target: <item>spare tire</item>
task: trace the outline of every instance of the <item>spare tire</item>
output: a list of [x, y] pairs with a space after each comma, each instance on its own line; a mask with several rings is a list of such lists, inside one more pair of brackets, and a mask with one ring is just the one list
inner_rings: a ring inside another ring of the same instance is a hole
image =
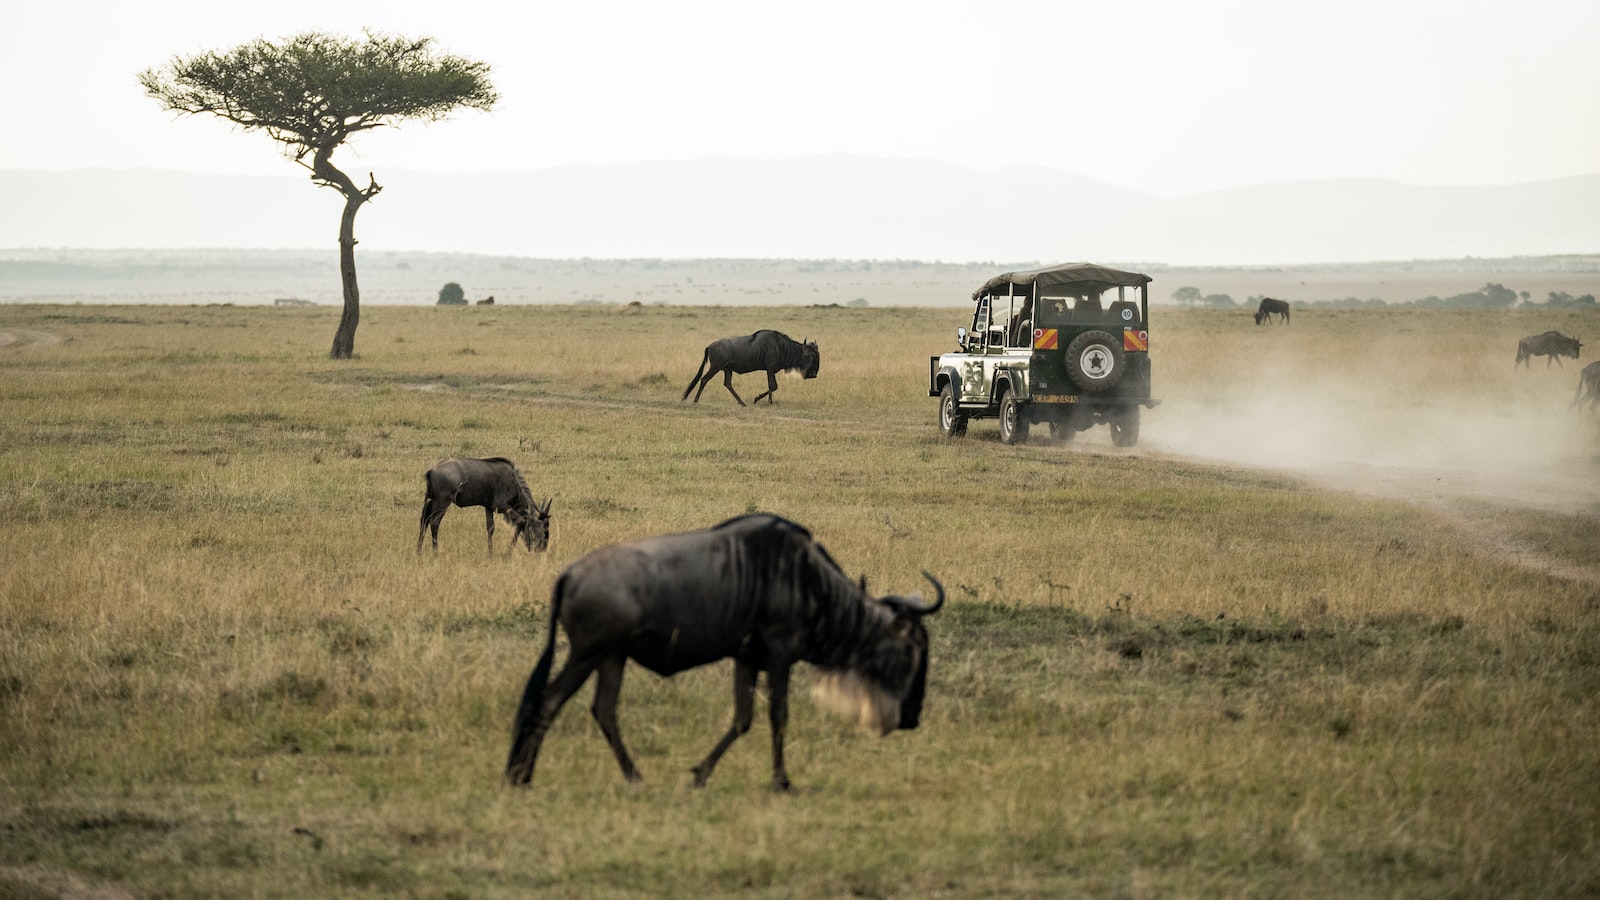
[[1085, 392], [1089, 393], [1109, 391], [1119, 384], [1124, 374], [1125, 360], [1121, 339], [1101, 330], [1092, 330], [1080, 334], [1067, 344], [1065, 364], [1067, 373], [1072, 382]]

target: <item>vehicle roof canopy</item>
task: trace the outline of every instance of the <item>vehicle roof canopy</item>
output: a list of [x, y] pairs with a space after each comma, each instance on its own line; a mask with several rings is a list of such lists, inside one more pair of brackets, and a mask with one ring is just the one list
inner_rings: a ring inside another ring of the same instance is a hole
[[1067, 285], [1076, 285], [1108, 287], [1122, 286], [1135, 287], [1145, 285], [1152, 281], [1151, 277], [1143, 274], [1118, 270], [1089, 263], [1067, 263], [1031, 270], [1005, 273], [991, 278], [973, 294], [974, 301], [986, 295], [998, 293], [1009, 285], [1024, 286], [1035, 285], [1039, 288]]

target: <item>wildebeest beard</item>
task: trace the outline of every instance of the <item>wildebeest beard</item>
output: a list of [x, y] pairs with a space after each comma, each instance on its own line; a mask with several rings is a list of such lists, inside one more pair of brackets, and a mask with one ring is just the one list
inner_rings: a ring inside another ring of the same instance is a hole
[[919, 623], [897, 620], [890, 626], [891, 632], [857, 650], [846, 666], [838, 667], [818, 662], [819, 679], [811, 691], [813, 698], [824, 708], [880, 737], [898, 729], [915, 729], [919, 723], [926, 675], [927, 653], [927, 633]]
[[853, 670], [822, 670], [819, 679], [812, 687], [812, 695], [819, 705], [848, 721], [863, 727], [876, 736], [882, 737], [898, 728], [901, 718], [901, 703], [892, 693], [877, 682]]

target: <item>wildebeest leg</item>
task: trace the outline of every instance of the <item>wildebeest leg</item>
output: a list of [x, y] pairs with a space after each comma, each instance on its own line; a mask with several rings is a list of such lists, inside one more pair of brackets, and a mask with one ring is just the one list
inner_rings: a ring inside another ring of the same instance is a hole
[[[696, 392], [694, 402], [697, 404], [705, 389], [718, 372], [724, 371], [714, 364], [705, 374], [703, 379], [700, 382], [698, 391]], [[731, 378], [731, 370], [728, 370], [728, 377]]]
[[616, 711], [627, 657], [617, 655], [605, 659], [598, 667], [596, 689], [591, 708], [591, 714], [599, 726], [620, 766], [626, 779], [631, 782], [638, 782], [643, 779], [622, 742], [616, 716]]
[[729, 730], [719, 741], [706, 758], [692, 769], [695, 787], [704, 787], [719, 759], [736, 739], [750, 729], [753, 720], [754, 696], [758, 669], [748, 663], [738, 660], [735, 665], [734, 691], [735, 709], [734, 720]]
[[[432, 497], [426, 498], [421, 512], [416, 549], [416, 553], [420, 554], [422, 547], [424, 535], [428, 528], [429, 522], [433, 512], [432, 507]], [[435, 538], [435, 550], [436, 548], [436, 536]]]
[[787, 665], [776, 664], [768, 671], [769, 717], [772, 743], [773, 771], [773, 791], [788, 791], [791, 785], [786, 773], [783, 759], [784, 735], [786, 727], [790, 669]]
[[[709, 381], [709, 376], [703, 379], [702, 376], [709, 362], [709, 349], [703, 356], [702, 361], [699, 368], [692, 378], [681, 399], [687, 399], [690, 392], [694, 390], [697, 384], [700, 385], [702, 392], [703, 390], [705, 381]], [[697, 394], [695, 402], [698, 402], [699, 398]]]
[[514, 735], [512, 753], [507, 765], [506, 780], [513, 784], [525, 784], [531, 779], [542, 742], [555, 717], [563, 706], [595, 669], [600, 660], [593, 658], [569, 657], [561, 672], [543, 691], [536, 720], [526, 735], [520, 734]]
[[706, 393], [706, 387], [711, 384], [711, 379], [717, 377], [717, 373], [726, 371], [728, 378], [733, 378], [733, 370], [729, 369], [725, 370], [712, 367], [711, 371], [707, 372], [704, 381], [700, 382], [700, 390], [694, 392], [694, 402], [700, 403], [700, 395]]
[[768, 398], [769, 406], [773, 403], [772, 398], [777, 386], [777, 383], [774, 371], [769, 370], [767, 373], [768, 385], [768, 391], [756, 396], [752, 402], [758, 404], [763, 397]]
[[495, 528], [494, 517], [494, 510], [492, 506], [485, 506], [487, 541], [487, 551], [492, 558], [492, 548], [493, 536]]
[[420, 553], [422, 543], [423, 529], [431, 532], [432, 549], [437, 553], [437, 537], [441, 521], [449, 507], [449, 504], [440, 504], [430, 511], [425, 503], [423, 523], [419, 531], [417, 547], [417, 552]]
[[731, 367], [724, 370], [724, 385], [728, 391], [741, 406], [746, 406], [745, 402], [739, 396], [732, 386], [731, 381], [734, 372]]

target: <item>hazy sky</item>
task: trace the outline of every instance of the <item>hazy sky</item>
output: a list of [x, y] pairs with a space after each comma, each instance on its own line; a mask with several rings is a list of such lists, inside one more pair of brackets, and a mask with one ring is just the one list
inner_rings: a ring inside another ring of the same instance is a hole
[[357, 34], [364, 28], [437, 37], [447, 50], [488, 61], [503, 99], [492, 113], [462, 112], [447, 122], [358, 137], [338, 162], [350, 170], [488, 171], [703, 157], [778, 159], [818, 153], [933, 159], [985, 170], [1016, 163], [1049, 166], [1166, 197], [1270, 181], [1371, 176], [1415, 184], [1510, 184], [1600, 171], [1600, 3], [1592, 0], [1313, 0], [1161, 0], [1078, 4], [1056, 0], [731, 2], [634, 0], [534, 3], [416, 0], [287, 0], [236, 5], [194, 0], [9, 3], [0, 37], [0, 168], [148, 167], [211, 172], [297, 175], [266, 135], [237, 133], [215, 117], [174, 117], [143, 95], [134, 75], [173, 57], [311, 29]]

